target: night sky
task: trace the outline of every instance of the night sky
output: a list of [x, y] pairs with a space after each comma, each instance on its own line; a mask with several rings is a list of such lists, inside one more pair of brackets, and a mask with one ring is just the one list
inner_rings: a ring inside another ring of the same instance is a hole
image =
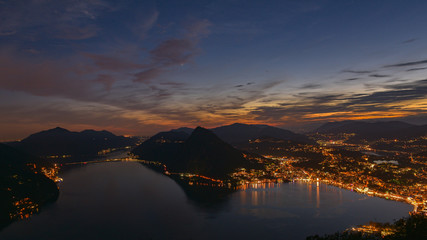
[[266, 124], [293, 129], [306, 125], [314, 126], [323, 122], [351, 119], [405, 120], [427, 125], [427, 1], [374, 1], [370, 0], [350, 1], [343, 0], [329, 1], [249, 1], [245, 0], [213, 1], [165, 1], [41, 0], [23, 1], [0, 1], [0, 141], [19, 139], [38, 131], [59, 126], [72, 130], [105, 129], [117, 134], [148, 135], [178, 127], [213, 127], [236, 122]]

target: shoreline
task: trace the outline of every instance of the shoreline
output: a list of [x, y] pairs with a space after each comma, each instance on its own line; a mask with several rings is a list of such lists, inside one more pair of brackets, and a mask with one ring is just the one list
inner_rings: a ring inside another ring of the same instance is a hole
[[414, 209], [408, 214], [417, 213], [422, 213], [427, 215], [427, 211], [422, 208], [419, 212], [420, 205], [410, 199], [408, 199], [409, 197], [400, 196], [395, 194], [382, 193], [371, 190], [363, 190], [361, 185], [360, 187], [355, 186], [349, 187], [342, 183], [337, 183], [329, 180], [321, 179], [317, 180], [305, 179], [288, 179], [278, 178], [272, 179], [267, 181], [259, 180], [252, 182], [241, 184], [232, 183], [230, 184], [223, 183], [219, 184], [217, 182], [214, 184], [198, 184], [192, 185], [193, 182], [191, 178], [185, 177], [183, 178], [188, 178], [187, 180], [179, 179], [183, 176], [172, 176], [175, 175], [185, 175], [185, 173], [171, 173], [167, 170], [166, 166], [161, 163], [143, 160], [138, 160], [141, 164], [172, 179], [177, 180], [181, 183], [180, 185], [186, 184], [188, 188], [189, 187], [193, 186], [214, 188], [223, 189], [227, 189], [235, 191], [237, 190], [256, 189], [258, 184], [264, 185], [265, 184], [277, 184], [291, 182], [295, 181], [308, 182], [312, 183], [317, 182], [347, 190], [361, 194], [373, 197], [377, 197], [388, 200], [405, 203], [411, 205]]
[[[336, 183], [332, 182], [328, 180], [318, 180], [298, 179], [294, 179], [294, 181], [304, 182], [308, 182], [313, 183], [317, 182], [347, 190], [360, 194], [366, 195], [366, 196], [382, 198], [383, 199], [393, 201], [405, 203], [411, 205], [414, 209], [413, 211], [409, 212], [409, 214], [414, 213], [421, 213], [417, 211], [419, 206], [418, 204], [414, 203], [406, 198], [392, 194], [381, 193], [370, 191], [364, 191], [357, 187], [349, 187], [341, 186], [344, 184]], [[427, 212], [424, 212], [425, 215], [427, 215]]]

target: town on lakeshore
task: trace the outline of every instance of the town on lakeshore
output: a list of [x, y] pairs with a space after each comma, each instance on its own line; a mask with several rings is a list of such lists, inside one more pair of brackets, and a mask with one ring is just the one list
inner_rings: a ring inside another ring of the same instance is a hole
[[[240, 168], [231, 173], [224, 179], [215, 179], [193, 173], [173, 173], [167, 170], [167, 166], [162, 164], [163, 172], [167, 175], [177, 175], [188, 180], [188, 184], [194, 184], [210, 186], [242, 188], [255, 187], [259, 184], [292, 181], [320, 182], [371, 196], [379, 197], [391, 200], [405, 202], [414, 206], [413, 213], [422, 213], [427, 214], [427, 174], [426, 170], [427, 156], [423, 155], [427, 145], [427, 136], [404, 140], [382, 138], [369, 143], [347, 143], [348, 138], [355, 133], [333, 134], [316, 133], [309, 136], [318, 144], [295, 143], [285, 140], [265, 138], [249, 140], [244, 149], [261, 154], [256, 160], [264, 165], [264, 169], [252, 169]], [[146, 161], [146, 164], [161, 164], [158, 162]]]

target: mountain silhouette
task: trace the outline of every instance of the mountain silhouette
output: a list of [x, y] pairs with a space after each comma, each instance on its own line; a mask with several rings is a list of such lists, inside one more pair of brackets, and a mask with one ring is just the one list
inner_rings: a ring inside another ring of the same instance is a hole
[[279, 139], [288, 140], [299, 142], [310, 143], [311, 141], [306, 136], [301, 134], [297, 134], [291, 131], [279, 128], [266, 125], [253, 125], [237, 123], [233, 123], [235, 124], [213, 128], [212, 131], [219, 137], [226, 142], [231, 144], [235, 144], [247, 142], [250, 140], [254, 140], [260, 138], [271, 137]]
[[[139, 155], [140, 158], [147, 160], [160, 162], [166, 165], [169, 171], [174, 172], [186, 172], [221, 178], [225, 177], [237, 168], [259, 168], [258, 164], [249, 160], [244, 157], [244, 153], [234, 148], [230, 145], [219, 138], [211, 131], [201, 127], [197, 127], [187, 139], [183, 140], [186, 133], [182, 132], [168, 132], [170, 139], [166, 138], [165, 133], [158, 134], [154, 136], [134, 149], [133, 153]], [[178, 135], [183, 138], [177, 138]]]
[[[291, 131], [267, 125], [256, 125], [250, 124], [234, 123], [234, 124], [222, 126], [210, 129], [211, 131], [221, 139], [226, 142], [233, 145], [245, 143], [248, 143], [249, 140], [253, 140], [261, 138], [273, 138], [292, 141], [296, 142], [307, 143], [314, 143], [309, 138], [302, 134], [298, 134]], [[182, 132], [186, 133], [190, 135], [194, 129], [185, 127], [180, 128], [171, 130], [171, 132]]]
[[96, 155], [98, 151], [110, 148], [118, 148], [133, 145], [136, 141], [136, 139], [123, 137], [124, 136], [117, 136], [107, 131], [86, 130], [79, 132], [73, 132], [63, 128], [58, 127], [36, 133], [35, 133], [26, 138], [21, 141], [12, 143], [10, 145], [17, 148], [38, 156], [57, 155]]
[[319, 133], [330, 133], [334, 134], [345, 133], [355, 133], [355, 136], [351, 139], [352, 141], [363, 140], [377, 140], [382, 138], [397, 139], [408, 139], [423, 136], [427, 134], [427, 125], [420, 126], [407, 123], [399, 121], [384, 121], [376, 122], [354, 121], [343, 121], [339, 122], [330, 122], [323, 125], [316, 130]]

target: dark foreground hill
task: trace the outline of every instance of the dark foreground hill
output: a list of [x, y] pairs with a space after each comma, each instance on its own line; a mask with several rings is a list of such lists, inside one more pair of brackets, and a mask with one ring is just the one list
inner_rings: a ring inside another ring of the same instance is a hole
[[37, 156], [60, 155], [96, 155], [98, 151], [110, 148], [119, 148], [135, 144], [136, 139], [121, 136], [117, 136], [107, 131], [102, 131], [86, 130], [79, 132], [74, 132], [58, 127], [50, 130], [43, 131], [33, 134], [19, 142], [11, 143], [11, 146], [30, 153]]
[[157, 134], [134, 149], [133, 153], [145, 160], [161, 162], [166, 165], [169, 171], [174, 172], [183, 172], [199, 174], [211, 177], [222, 178], [226, 177], [229, 173], [233, 172], [236, 168], [259, 168], [260, 165], [245, 158], [244, 153], [234, 148], [230, 145], [226, 143], [209, 130], [198, 127], [189, 135], [184, 132], [176, 131], [166, 132]]
[[49, 202], [55, 201], [59, 194], [58, 188], [54, 182], [41, 173], [36, 173], [27, 166], [27, 163], [33, 162], [37, 160], [36, 158], [26, 153], [8, 146], [4, 144], [0, 144], [0, 229], [8, 224], [15, 219], [24, 218], [26, 214], [37, 212], [39, 207]]
[[[389, 223], [380, 223], [372, 222], [368, 225], [375, 228], [375, 232], [356, 232], [347, 230], [343, 232], [338, 232], [333, 234], [322, 236], [314, 235], [316, 236], [310, 236], [305, 239], [310, 240], [425, 240], [427, 236], [427, 216], [423, 214], [415, 214], [405, 218], [400, 219], [391, 224]], [[388, 232], [391, 234], [383, 236], [381, 233], [384, 232]]]

